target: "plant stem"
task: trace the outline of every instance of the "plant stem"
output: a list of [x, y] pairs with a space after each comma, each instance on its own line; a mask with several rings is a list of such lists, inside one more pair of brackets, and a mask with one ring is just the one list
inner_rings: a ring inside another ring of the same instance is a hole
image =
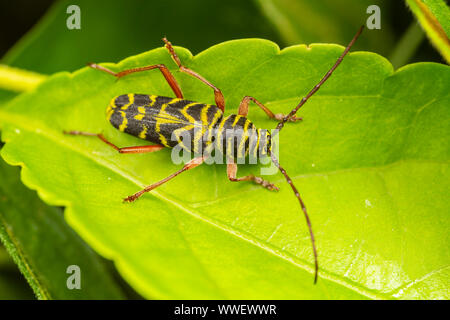
[[47, 76], [30, 71], [16, 68], [10, 67], [6, 65], [0, 64], [0, 88], [5, 89], [10, 91], [21, 92], [32, 90], [34, 88], [46, 78]]
[[425, 35], [423, 31], [418, 23], [414, 21], [410, 25], [407, 30], [403, 35], [390, 57], [390, 60], [394, 67], [396, 69], [406, 64], [410, 60], [425, 37]]

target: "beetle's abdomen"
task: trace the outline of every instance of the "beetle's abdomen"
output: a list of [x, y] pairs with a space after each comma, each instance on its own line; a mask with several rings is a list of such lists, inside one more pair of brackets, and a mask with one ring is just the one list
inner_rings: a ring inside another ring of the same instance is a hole
[[143, 139], [169, 147], [173, 147], [178, 144], [185, 149], [191, 152], [197, 152], [201, 147], [205, 148], [208, 143], [209, 132], [222, 118], [222, 111], [214, 105], [204, 104], [182, 99], [152, 95], [136, 94], [128, 94], [113, 98], [107, 109], [107, 116], [112, 125], [121, 131]]

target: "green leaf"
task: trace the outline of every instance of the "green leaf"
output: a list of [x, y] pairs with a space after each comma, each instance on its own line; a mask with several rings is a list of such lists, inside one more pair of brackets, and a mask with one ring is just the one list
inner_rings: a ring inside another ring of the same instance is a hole
[[390, 24], [392, 13], [392, 1], [386, 0], [343, 0], [339, 1], [329, 0], [310, 1], [306, 0], [255, 0], [267, 18], [274, 26], [287, 45], [292, 45], [302, 43], [306, 43], [326, 41], [332, 43], [347, 44], [361, 25], [365, 24], [366, 20], [370, 15], [365, 12], [370, 5], [379, 5], [381, 12], [381, 30], [369, 30], [355, 43], [355, 48], [362, 48], [386, 55], [391, 51], [394, 43], [392, 26]]
[[445, 59], [450, 64], [450, 9], [443, 0], [406, 0], [406, 2], [416, 17], [432, 43]]
[[[33, 92], [21, 95], [0, 111], [0, 122], [4, 127], [2, 138], [6, 143], [1, 155], [11, 164], [22, 165], [22, 180], [50, 204], [67, 206], [65, 216], [70, 225], [102, 255], [115, 261], [120, 273], [139, 292], [148, 298], [284, 298], [288, 299], [309, 298], [357, 299], [366, 298], [448, 298], [449, 272], [449, 224], [447, 202], [449, 191], [449, 141], [450, 125], [448, 117], [450, 75], [448, 66], [431, 63], [409, 65], [394, 73], [390, 63], [374, 53], [356, 52], [347, 56], [331, 78], [302, 109], [303, 123], [289, 123], [281, 133], [280, 161], [296, 183], [309, 209], [317, 241], [321, 271], [318, 285], [313, 285], [313, 261], [308, 232], [296, 201], [281, 175], [266, 177], [281, 187], [280, 193], [270, 192], [250, 183], [232, 183], [227, 180], [225, 165], [205, 165], [183, 174], [132, 204], [122, 204], [122, 198], [168, 175], [181, 167], [170, 162], [170, 150], [138, 155], [121, 155], [94, 138], [62, 135], [63, 130], [81, 130], [103, 133], [120, 147], [146, 143], [117, 131], [105, 120], [104, 111], [113, 96], [126, 93], [173, 95], [158, 71], [131, 75], [117, 81], [110, 75], [86, 68], [72, 74], [60, 73], [51, 77]], [[237, 40], [216, 45], [193, 58], [187, 49], [176, 48], [182, 61], [222, 89], [227, 101], [227, 113], [235, 113], [244, 94], [254, 96], [276, 112], [287, 112], [317, 83], [343, 50], [341, 46], [331, 45], [293, 46], [280, 51], [274, 43], [263, 40]], [[159, 63], [175, 68], [165, 49], [159, 48], [127, 59], [117, 65], [105, 64], [114, 70]], [[214, 101], [211, 90], [195, 79], [176, 73], [187, 99], [210, 103]], [[249, 116], [259, 128], [272, 128], [277, 125], [252, 105]], [[239, 174], [259, 173], [260, 166], [240, 165]]]
[[[22, 185], [18, 178], [19, 169], [7, 165], [4, 161], [0, 159], [0, 239], [6, 247], [33, 290], [38, 299], [121, 299], [123, 295], [101, 260], [79, 237], [65, 222], [60, 210], [45, 205], [34, 192], [29, 190]], [[67, 278], [71, 275], [66, 273], [67, 267], [71, 265], [79, 265], [81, 272], [81, 290], [69, 290], [66, 284]], [[7, 277], [4, 272], [0, 272], [0, 285], [6, 286], [12, 282], [11, 276]], [[19, 290], [14, 290], [8, 294], [14, 296], [18, 294]]]

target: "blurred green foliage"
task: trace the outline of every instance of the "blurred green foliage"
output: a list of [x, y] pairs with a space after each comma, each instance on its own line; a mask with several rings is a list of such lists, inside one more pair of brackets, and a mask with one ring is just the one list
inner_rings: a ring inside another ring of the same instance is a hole
[[343, 1], [327, 0], [316, 1], [302, 0], [254, 0], [260, 5], [261, 9], [279, 32], [285, 43], [291, 45], [302, 43], [316, 43], [325, 42], [346, 45], [361, 25], [365, 24], [367, 18], [366, 9], [371, 5], [379, 5], [381, 12], [381, 29], [367, 30], [354, 46], [354, 50], [364, 50], [378, 53], [385, 56], [389, 54], [394, 43], [395, 34], [392, 25], [393, 8], [392, 1], [386, 0], [347, 0]]
[[446, 3], [442, 0], [407, 0], [407, 2], [409, 7], [415, 15], [421, 26], [425, 31], [429, 39], [440, 53], [446, 59], [447, 63], [450, 63], [450, 9]]
[[[139, 0], [119, 1], [108, 1], [104, 0], [94, 1], [85, 0], [73, 1], [58, 1], [35, 28], [5, 56], [2, 62], [14, 66], [45, 73], [52, 73], [64, 70], [73, 71], [92, 61], [116, 61], [156, 47], [161, 47], [163, 43], [161, 39], [165, 36], [176, 45], [184, 46], [196, 53], [213, 45], [227, 40], [252, 37], [265, 38], [279, 42], [279, 38], [252, 1], [230, 0], [225, 1], [213, 0], [182, 1], [176, 0], [152, 1]], [[66, 28], [66, 20], [68, 16], [65, 9], [72, 4], [77, 4], [81, 10], [81, 30], [70, 30]]]

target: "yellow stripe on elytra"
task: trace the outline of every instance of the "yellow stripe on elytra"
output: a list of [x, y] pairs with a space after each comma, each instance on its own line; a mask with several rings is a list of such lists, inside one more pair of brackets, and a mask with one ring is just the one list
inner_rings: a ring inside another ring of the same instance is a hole
[[222, 138], [223, 128], [225, 123], [228, 118], [229, 117], [224, 117], [219, 125], [217, 132], [217, 149], [222, 152], [224, 150], [220, 150], [222, 149]]
[[[169, 147], [169, 145], [166, 138], [163, 134], [160, 133], [160, 125], [162, 124], [175, 123], [179, 123], [180, 121], [179, 119], [169, 114], [165, 111], [166, 107], [171, 104], [183, 100], [179, 98], [175, 98], [162, 105], [160, 110], [158, 114], [155, 118], [156, 122], [155, 127], [156, 132], [159, 133], [159, 139], [160, 141], [164, 146]], [[153, 105], [153, 101], [151, 105]], [[156, 99], [153, 100], [156, 101]]]
[[176, 122], [178, 120], [177, 118], [170, 115], [166, 112], [165, 111], [166, 107], [171, 103], [172, 103], [177, 101], [181, 99], [176, 98], [162, 105], [160, 111], [156, 117], [155, 116], [156, 122], [155, 129], [159, 134], [159, 139], [162, 144], [167, 147], [169, 147], [166, 137], [162, 134], [160, 132], [160, 125], [163, 124]]
[[194, 142], [193, 140], [194, 146], [194, 152], [199, 152], [199, 142], [201, 142], [201, 140], [206, 131], [208, 123], [207, 114], [208, 110], [210, 107], [210, 105], [206, 105], [202, 108], [201, 113], [201, 118], [202, 124], [200, 129], [194, 130]]
[[118, 129], [123, 132], [124, 132], [127, 127], [128, 121], [128, 119], [126, 117], [126, 113], [124, 111], [120, 111], [120, 113], [123, 119], [121, 124]]
[[209, 130], [212, 129], [212, 128], [216, 123], [220, 117], [221, 116], [223, 115], [222, 111], [219, 109], [217, 109], [215, 114], [211, 122], [208, 127]]
[[256, 130], [253, 126], [249, 131], [248, 133], [248, 137], [249, 143], [248, 147], [245, 151], [245, 156], [249, 155], [250, 153], [251, 148], [253, 147], [252, 145], [254, 141], [256, 132]]
[[144, 139], [146, 139], [147, 129], [148, 131], [147, 125], [146, 127], [144, 124], [143, 129], [139, 134], [139, 138]]
[[151, 101], [149, 105], [150, 107], [154, 106], [154, 105], [156, 101], [157, 95], [150, 95], [149, 98]]
[[242, 116], [238, 115], [236, 115], [235, 119], [232, 125], [233, 128], [235, 125], [236, 125], [240, 118], [242, 118]]
[[178, 143], [180, 147], [190, 152], [191, 150], [191, 149], [186, 147], [186, 146], [181, 139], [182, 133], [186, 131], [188, 131], [194, 127], [194, 125], [190, 125], [174, 130], [174, 132], [173, 133], [176, 138]]
[[129, 102], [121, 107], [121, 110], [125, 110], [129, 108], [134, 102], [134, 94], [128, 94], [127, 97], [128, 95]]
[[161, 124], [172, 123], [176, 122], [177, 124], [180, 120], [164, 111], [169, 104], [182, 100], [178, 98], [175, 98], [170, 101], [162, 105], [158, 114], [155, 118], [156, 122], [155, 127], [156, 132], [160, 133], [160, 126]]
[[107, 119], [109, 122], [111, 117], [114, 112], [114, 107], [113, 109], [112, 101], [108, 106], [106, 112]]
[[138, 120], [142, 120], [145, 116], [146, 112], [145, 107], [141, 107], [143, 106], [139, 107], [138, 108], [138, 112], [139, 112], [135, 117], [134, 115], [134, 119]]
[[260, 139], [260, 129], [257, 129], [257, 140], [254, 150], [254, 156], [256, 159], [257, 155], [257, 152], [259, 147]]
[[169, 147], [167, 140], [164, 135], [160, 134], [159, 135], [159, 139], [160, 141], [164, 146]]
[[240, 156], [242, 151], [243, 151], [244, 146], [245, 142], [249, 137], [248, 132], [248, 126], [250, 125], [250, 121], [247, 119], [246, 119], [243, 130], [243, 134], [241, 136], [240, 142], [239, 144], [237, 156]]
[[213, 118], [211, 122], [209, 123], [208, 128], [208, 133], [207, 140], [208, 144], [210, 143], [213, 132], [212, 128], [214, 127], [218, 120], [223, 114], [220, 109], [217, 108], [216, 113], [215, 113]]
[[[184, 108], [180, 110], [181, 113], [191, 124], [188, 125], [178, 129], [174, 130], [173, 134], [177, 139], [179, 146], [185, 149], [186, 150], [191, 151], [189, 147], [188, 149], [181, 139], [182, 133], [191, 129], [194, 128], [195, 120], [194, 118], [187, 113], [187, 109], [194, 105], [196, 105], [199, 103], [190, 103], [183, 107]], [[178, 124], [179, 122], [180, 124], [180, 119], [176, 119]]]
[[139, 108], [138, 106], [138, 112], [144, 114], [145, 116], [146, 111], [145, 107], [140, 106]]
[[210, 105], [206, 105], [202, 108], [201, 113], [201, 119], [202, 123], [204, 126], [208, 126], [208, 124], [207, 113], [209, 109], [212, 106]]
[[[232, 151], [231, 148], [231, 140], [234, 138], [235, 134], [232, 134], [229, 138], [227, 135], [226, 148], [226, 155], [227, 157], [231, 157], [233, 155], [234, 149], [234, 147]], [[237, 123], [242, 116], [238, 115], [236, 115], [234, 121], [231, 126], [233, 129]], [[220, 135], [221, 133], [221, 131], [223, 130], [219, 130]], [[221, 139], [219, 137], [219, 144]]]
[[187, 110], [192, 106], [197, 105], [199, 104], [195, 102], [193, 103], [187, 104], [181, 111], [181, 112], [186, 119], [193, 124], [195, 123], [195, 119], [190, 115], [187, 112]]

